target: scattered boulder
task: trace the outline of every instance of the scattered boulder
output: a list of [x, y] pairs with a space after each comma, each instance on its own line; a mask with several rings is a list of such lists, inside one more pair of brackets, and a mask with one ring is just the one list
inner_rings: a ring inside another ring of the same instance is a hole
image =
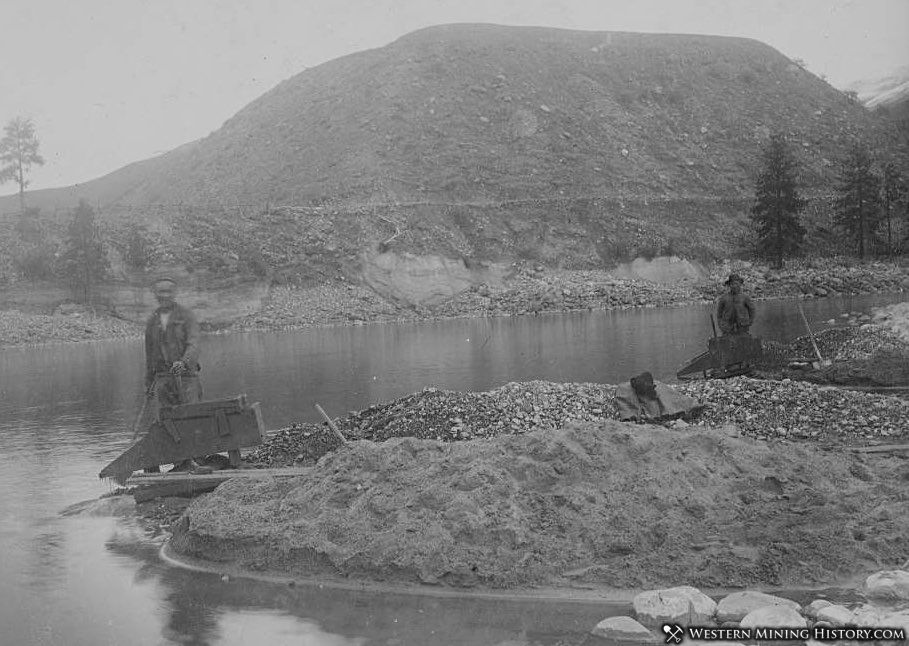
[[662, 591], [656, 590], [642, 593], [636, 596], [633, 601], [635, 616], [640, 623], [646, 626], [658, 627], [666, 623], [680, 624], [685, 625], [698, 623], [690, 620], [691, 602], [683, 596], [669, 595], [662, 595]]
[[909, 609], [887, 614], [883, 617], [878, 625], [890, 628], [902, 628], [909, 633]]
[[754, 610], [768, 606], [783, 606], [791, 608], [797, 612], [800, 610], [800, 605], [788, 599], [755, 591], [743, 591], [730, 594], [718, 603], [716, 613], [717, 622], [740, 622], [750, 613]]
[[824, 621], [829, 623], [835, 627], [850, 625], [854, 625], [854, 616], [852, 611], [841, 605], [829, 605], [820, 609], [817, 613], [817, 617], [818, 621]]
[[782, 627], [803, 628], [807, 627], [807, 622], [799, 613], [798, 609], [787, 605], [770, 605], [755, 609], [748, 613], [741, 621], [740, 626], [744, 628], [769, 627]]
[[870, 599], [876, 599], [894, 601], [909, 601], [909, 572], [902, 570], [891, 570], [874, 573], [867, 578], [864, 588], [865, 595]]
[[591, 634], [612, 641], [643, 643], [654, 643], [658, 641], [651, 631], [631, 617], [625, 616], [609, 617], [601, 621], [592, 629]]
[[852, 611], [852, 623], [857, 626], [864, 627], [880, 626], [884, 614], [881, 609], [868, 604], [865, 604]]
[[685, 625], [700, 625], [711, 620], [716, 610], [716, 602], [696, 588], [689, 586], [680, 587], [642, 592], [634, 598], [633, 605], [637, 619], [644, 625], [653, 626], [659, 626], [665, 623], [675, 623]]
[[819, 611], [823, 608], [833, 605], [831, 602], [822, 599], [818, 599], [813, 601], [803, 609], [803, 614], [809, 618], [816, 619]]

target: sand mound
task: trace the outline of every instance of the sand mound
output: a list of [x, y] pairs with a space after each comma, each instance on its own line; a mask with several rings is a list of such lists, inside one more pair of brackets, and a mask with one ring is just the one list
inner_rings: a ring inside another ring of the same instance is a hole
[[905, 559], [909, 551], [909, 503], [905, 498], [909, 465], [892, 457], [867, 458], [790, 443], [766, 443], [709, 429], [677, 430], [607, 421], [570, 424], [567, 428], [449, 443], [398, 437], [381, 443], [360, 441], [324, 457], [306, 476], [258, 483], [228, 481], [213, 493], [195, 501], [175, 528], [172, 546], [177, 553], [254, 569], [304, 576], [333, 576], [457, 586], [521, 587], [534, 585], [628, 587], [686, 584], [706, 586], [830, 583]]

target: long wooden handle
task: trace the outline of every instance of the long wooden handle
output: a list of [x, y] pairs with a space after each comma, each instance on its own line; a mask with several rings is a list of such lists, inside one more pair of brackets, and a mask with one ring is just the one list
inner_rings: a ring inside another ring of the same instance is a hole
[[816, 343], [814, 336], [807, 319], [805, 315], [801, 304], [799, 304], [798, 308], [811, 340], [812, 345], [816, 355], [819, 361], [823, 361], [823, 358]]
[[157, 390], [158, 377], [155, 376], [150, 387], [146, 390], [144, 399], [139, 413], [134, 423], [132, 441], [135, 442], [140, 431], [140, 423], [144, 420], [148, 405], [151, 399], [156, 397]]
[[139, 433], [142, 420], [144, 420], [147, 408], [150, 400], [153, 396], [147, 394], [144, 398], [143, 404], [137, 417], [134, 423], [133, 430], [132, 442], [135, 442]]
[[315, 408], [322, 416], [328, 424], [330, 428], [343, 444], [348, 444], [346, 439], [330, 417], [326, 413], [317, 402], [314, 406]]

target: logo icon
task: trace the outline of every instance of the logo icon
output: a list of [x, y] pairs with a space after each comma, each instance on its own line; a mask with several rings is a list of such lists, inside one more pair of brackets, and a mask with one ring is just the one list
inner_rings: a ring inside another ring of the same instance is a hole
[[665, 644], [681, 644], [684, 636], [684, 630], [681, 625], [673, 624], [664, 624], [661, 628], [666, 635]]

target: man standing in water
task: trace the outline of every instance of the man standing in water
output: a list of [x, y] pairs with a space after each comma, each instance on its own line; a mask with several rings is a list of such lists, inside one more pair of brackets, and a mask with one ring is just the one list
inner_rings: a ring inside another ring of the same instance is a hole
[[755, 318], [755, 308], [750, 297], [742, 293], [743, 279], [736, 274], [731, 274], [725, 282], [728, 292], [719, 298], [716, 308], [717, 321], [723, 335], [736, 335], [749, 334], [749, 329]]
[[[163, 277], [154, 282], [153, 292], [159, 305], [146, 322], [145, 337], [146, 367], [145, 384], [148, 395], [156, 395], [160, 405], [172, 406], [199, 402], [202, 397], [202, 389], [199, 377], [199, 326], [192, 312], [187, 308], [176, 303], [176, 281], [170, 277]], [[175, 466], [175, 470], [192, 470], [198, 466], [191, 458]]]

